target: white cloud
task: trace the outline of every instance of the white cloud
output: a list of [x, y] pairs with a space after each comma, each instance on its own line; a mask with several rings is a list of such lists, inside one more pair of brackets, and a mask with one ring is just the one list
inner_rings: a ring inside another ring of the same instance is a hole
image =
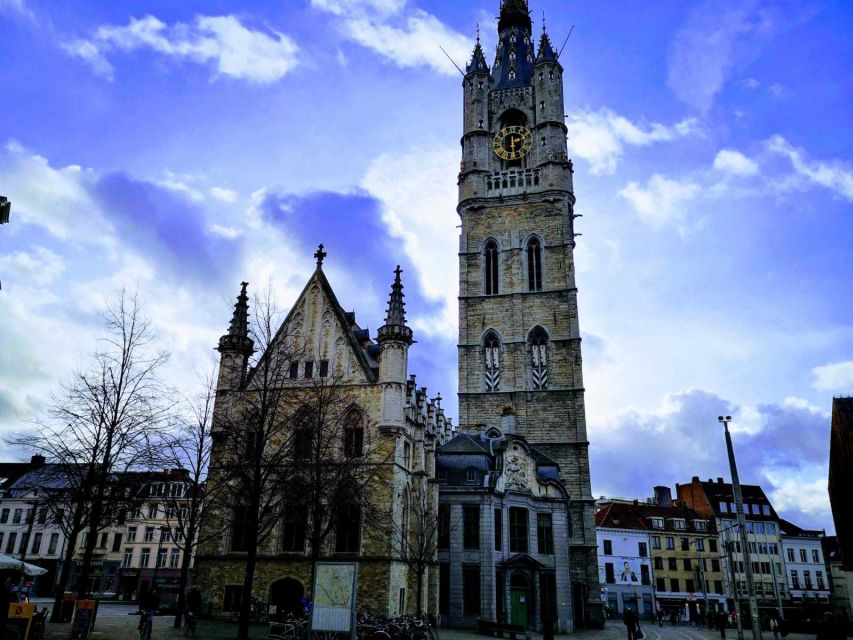
[[758, 173], [759, 168], [756, 162], [750, 159], [738, 151], [723, 149], [717, 153], [713, 163], [714, 169], [735, 175], [742, 176], [754, 175]]
[[[676, 35], [668, 54], [668, 85], [680, 100], [700, 111], [706, 111], [711, 105], [716, 94], [723, 88], [730, 72], [743, 57], [742, 41], [768, 28], [768, 24], [753, 10], [757, 0], [746, 0], [738, 3], [720, 4], [716, 2], [706, 2], [695, 6], [685, 25]], [[753, 79], [747, 79], [748, 86], [759, 84]]]
[[222, 187], [213, 187], [209, 190], [212, 197], [227, 203], [235, 203], [239, 195], [236, 191]]
[[15, 217], [23, 223], [42, 226], [54, 237], [85, 243], [110, 243], [112, 235], [112, 227], [98, 212], [86, 188], [92, 177], [92, 172], [75, 165], [58, 168], [51, 167], [45, 158], [28, 152], [16, 142], [6, 144], [7, 155], [0, 157], [0, 184], [12, 186], [6, 194], [13, 202]]
[[0, 257], [0, 273], [17, 283], [24, 283], [30, 286], [43, 287], [52, 283], [65, 271], [66, 265], [63, 258], [51, 250], [41, 246], [33, 246], [30, 251], [19, 251]]
[[612, 174], [623, 156], [626, 146], [646, 146], [661, 142], [670, 142], [683, 137], [700, 133], [700, 129], [696, 119], [689, 118], [668, 126], [658, 123], [647, 125], [641, 123], [637, 124], [603, 106], [598, 111], [578, 110], [569, 115], [567, 122], [569, 152], [574, 157], [579, 157], [590, 163], [592, 174]]
[[443, 47], [460, 66], [467, 62], [473, 47], [471, 39], [453, 30], [433, 15], [418, 8], [406, 9], [405, 0], [312, 0], [313, 7], [336, 16], [340, 30], [349, 39], [373, 51], [392, 63], [400, 67], [428, 66], [440, 73], [451, 75], [458, 73], [438, 47]]
[[814, 377], [813, 387], [818, 390], [823, 391], [840, 391], [853, 392], [853, 360], [849, 360], [815, 367], [811, 370]]
[[619, 195], [626, 199], [632, 206], [641, 219], [653, 226], [658, 227], [668, 222], [679, 221], [685, 219], [684, 204], [696, 198], [701, 193], [701, 188], [696, 183], [672, 180], [655, 173], [648, 181], [645, 188], [632, 181], [619, 191]]
[[776, 489], [769, 492], [769, 497], [775, 509], [781, 511], [797, 510], [805, 514], [819, 518], [825, 521], [831, 520], [831, 512], [827, 488], [827, 467], [820, 465], [811, 465], [796, 477], [791, 477], [783, 472], [775, 470], [769, 470], [764, 473]]
[[770, 152], [789, 159], [797, 175], [803, 178], [809, 183], [816, 184], [831, 190], [848, 200], [853, 200], [853, 168], [850, 164], [837, 160], [826, 161], [810, 160], [803, 151], [794, 147], [784, 138], [776, 133], [767, 142], [767, 147]]
[[114, 51], [150, 50], [168, 57], [200, 63], [214, 62], [218, 74], [261, 84], [268, 84], [279, 80], [296, 66], [298, 59], [298, 48], [294, 41], [286, 35], [272, 31], [265, 32], [248, 29], [234, 16], [198, 16], [193, 24], [177, 23], [169, 25], [150, 15], [140, 19], [132, 18], [125, 26], [105, 25], [98, 28], [91, 38], [78, 40], [66, 44], [65, 48], [69, 53], [86, 61], [96, 73], [112, 79], [114, 69], [105, 54]]
[[402, 10], [407, 0], [311, 0], [312, 6], [318, 9], [332, 13], [335, 15], [343, 15], [359, 11], [372, 10], [385, 15], [397, 13]]
[[392, 236], [402, 239], [405, 251], [417, 271], [420, 288], [427, 299], [442, 302], [442, 310], [437, 317], [428, 319], [413, 327], [431, 336], [438, 335], [455, 339], [457, 334], [457, 321], [458, 258], [455, 251], [458, 243], [455, 177], [452, 169], [458, 161], [458, 150], [452, 147], [440, 147], [400, 154], [385, 154], [373, 160], [360, 185], [382, 203], [383, 218]]

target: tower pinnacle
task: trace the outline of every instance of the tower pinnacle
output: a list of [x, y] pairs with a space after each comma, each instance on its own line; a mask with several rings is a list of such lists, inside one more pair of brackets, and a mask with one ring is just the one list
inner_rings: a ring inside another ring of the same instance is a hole
[[247, 337], [248, 333], [248, 309], [247, 282], [241, 282], [241, 291], [237, 299], [231, 321], [229, 327], [228, 335], [232, 336]]
[[392, 285], [385, 322], [384, 326], [380, 327], [378, 331], [378, 339], [381, 341], [389, 339], [395, 339], [402, 340], [411, 344], [412, 340], [412, 330], [406, 325], [403, 286], [401, 279], [402, 268], [398, 265], [395, 271], [395, 279]]
[[481, 45], [479, 23], [477, 26], [477, 37], [471, 60], [466, 69], [467, 73], [484, 70], [487, 71], [488, 67], [486, 62], [484, 53]]
[[220, 339], [218, 349], [221, 353], [225, 351], [243, 353], [249, 356], [253, 351], [253, 342], [248, 335], [248, 309], [247, 282], [242, 282], [240, 293], [237, 298], [227, 334], [223, 335]]

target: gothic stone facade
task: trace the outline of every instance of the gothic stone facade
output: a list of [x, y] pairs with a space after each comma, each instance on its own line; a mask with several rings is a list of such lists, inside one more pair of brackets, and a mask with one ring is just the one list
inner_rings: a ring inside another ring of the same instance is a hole
[[[322, 253], [316, 270], [287, 316], [278, 335], [294, 336], [302, 343], [301, 360], [281, 383], [292, 387], [294, 395], [311, 383], [311, 376], [338, 374], [362, 419], [365, 441], [370, 440], [386, 468], [371, 492], [379, 508], [389, 508], [393, 522], [383, 532], [362, 532], [357, 553], [335, 553], [334, 541], [321, 551], [321, 558], [359, 561], [357, 602], [386, 617], [415, 611], [416, 576], [400, 558], [396, 541], [404, 520], [408, 496], [422, 490], [428, 492], [430, 502], [437, 508], [437, 489], [428, 479], [434, 476], [434, 450], [447, 437], [453, 427], [437, 401], [427, 399], [426, 388], [417, 388], [415, 376], [407, 376], [411, 330], [406, 326], [399, 267], [393, 288], [386, 323], [375, 342], [355, 321], [355, 314], [343, 311], [321, 267]], [[282, 525], [260, 551], [251, 595], [290, 611], [303, 595], [311, 597], [309, 549], [283, 551], [284, 513]], [[245, 553], [233, 549], [233, 537], [226, 527], [225, 534], [203, 542], [197, 558], [197, 581], [217, 614], [232, 610], [239, 599], [244, 575]], [[247, 313], [245, 284], [228, 334], [220, 341], [221, 363], [215, 415], [246, 392], [247, 360]], [[426, 612], [437, 612], [437, 569], [431, 568], [423, 580], [423, 601]], [[211, 519], [209, 526], [218, 532], [223, 520]], [[214, 439], [213, 457], [227, 454], [216, 450], [218, 440]]]
[[461, 429], [475, 431], [498, 426], [504, 409], [510, 406], [518, 421], [517, 432], [534, 447], [558, 463], [561, 480], [569, 494], [572, 599], [576, 624], [597, 623], [600, 619], [593, 499], [591, 495], [577, 298], [573, 253], [575, 245], [572, 166], [567, 154], [562, 67], [545, 32], [535, 50], [527, 0], [504, 0], [498, 25], [499, 39], [493, 67], [488, 66], [478, 41], [463, 81], [464, 117], [458, 212], [461, 219], [459, 313], [459, 421]]

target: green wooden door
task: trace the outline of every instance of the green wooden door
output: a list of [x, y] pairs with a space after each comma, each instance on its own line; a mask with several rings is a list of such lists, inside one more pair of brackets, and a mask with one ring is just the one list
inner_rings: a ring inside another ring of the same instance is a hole
[[521, 625], [526, 628], [528, 623], [528, 602], [527, 589], [519, 588], [511, 588], [511, 624]]

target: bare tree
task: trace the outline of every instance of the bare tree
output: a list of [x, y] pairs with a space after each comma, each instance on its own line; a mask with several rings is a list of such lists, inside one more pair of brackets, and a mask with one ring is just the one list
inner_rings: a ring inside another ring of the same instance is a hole
[[451, 525], [448, 517], [443, 523], [438, 514], [437, 491], [426, 484], [422, 484], [403, 496], [403, 515], [399, 520], [392, 517], [388, 520], [394, 522], [396, 551], [401, 559], [416, 576], [416, 611], [419, 616], [423, 610], [423, 583], [429, 567], [437, 565], [437, 553], [441, 535], [449, 535]]
[[123, 291], [117, 300], [107, 305], [102, 315], [106, 330], [87, 367], [81, 368], [53, 399], [45, 420], [40, 423], [36, 434], [19, 435], [9, 439], [12, 443], [42, 454], [55, 470], [63, 475], [65, 486], [51, 494], [52, 504], [49, 509], [56, 521], [62, 523], [67, 535], [67, 546], [52, 618], [58, 618], [63, 592], [67, 585], [70, 563], [79, 534], [86, 533], [83, 557], [75, 583], [75, 591], [82, 596], [87, 592], [93, 555], [99, 532], [113, 525], [119, 516], [127, 511], [132, 493], [125, 483], [134, 471], [146, 468], [152, 457], [151, 441], [157, 437], [171, 411], [170, 393], [159, 377], [159, 371], [169, 355], [154, 348], [155, 336], [150, 324], [143, 316], [136, 296]]
[[207, 513], [204, 509], [204, 500], [216, 502], [217, 486], [206, 484], [212, 449], [212, 436], [211, 432], [215, 393], [215, 369], [203, 377], [200, 389], [196, 396], [185, 401], [185, 415], [180, 417], [175, 431], [169, 434], [163, 448], [163, 463], [182, 471], [181, 476], [171, 489], [164, 494], [166, 520], [175, 531], [173, 542], [182, 552], [182, 558], [177, 605], [174, 627], [180, 629], [185, 605], [185, 599], [191, 564], [197, 548], [207, 537], [218, 536], [220, 531], [203, 526], [203, 520]]

